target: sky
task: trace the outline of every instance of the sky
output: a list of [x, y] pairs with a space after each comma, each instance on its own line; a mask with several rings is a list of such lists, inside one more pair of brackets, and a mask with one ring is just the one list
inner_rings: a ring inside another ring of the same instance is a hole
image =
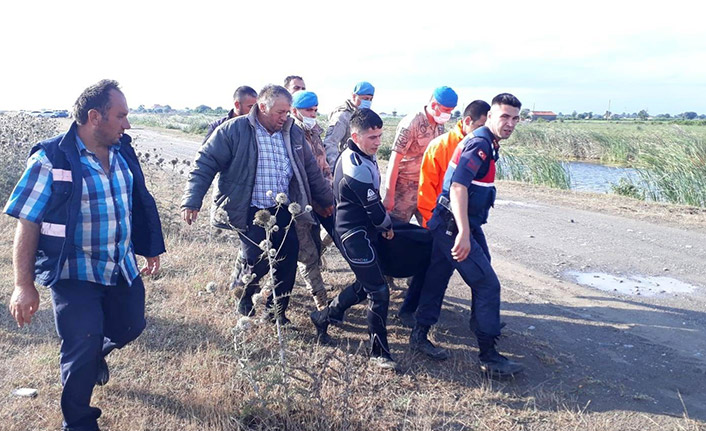
[[706, 115], [706, 3], [697, 1], [661, 2], [648, 6], [646, 1], [512, 1], [508, 0], [411, 2], [389, 1], [214, 1], [182, 2], [154, 0], [109, 2], [92, 0], [34, 1], [7, 0], [0, 7], [0, 110], [69, 109], [83, 89], [105, 77], [119, 81], [131, 108], [165, 103], [176, 109], [200, 105], [232, 107], [232, 92], [240, 85], [249, 85], [258, 90], [268, 83], [282, 84], [285, 75], [303, 75], [308, 90], [318, 93], [320, 112], [326, 113], [349, 97], [356, 82], [366, 79], [376, 87], [372, 108], [379, 112], [407, 113], [422, 109], [436, 86], [449, 85], [459, 94], [459, 111], [474, 99], [490, 100], [501, 91], [516, 94], [525, 108], [558, 112], [637, 112], [645, 108], [652, 115], [690, 111]]

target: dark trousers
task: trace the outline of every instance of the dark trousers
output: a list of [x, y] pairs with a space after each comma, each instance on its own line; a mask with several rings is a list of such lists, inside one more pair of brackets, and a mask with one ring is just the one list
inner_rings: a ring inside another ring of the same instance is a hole
[[[237, 257], [233, 274], [234, 278], [231, 284], [231, 288], [244, 286], [241, 280], [245, 272], [243, 272], [247, 264], [242, 245]], [[321, 225], [333, 239], [334, 220], [333, 216], [323, 217], [315, 213], [313, 213]], [[312, 234], [320, 255], [321, 249], [321, 245], [320, 238], [318, 234], [320, 227], [316, 225], [312, 225]], [[254, 290], [252, 287], [248, 291], [253, 293], [260, 287], [257, 284]]]
[[120, 348], [138, 337], [145, 327], [145, 295], [143, 282], [139, 276], [128, 286], [127, 282], [121, 275], [116, 286], [108, 286], [90, 282], [71, 280], [60, 280], [51, 289], [57, 333], [62, 340], [60, 361], [62, 385], [61, 407], [64, 419], [64, 427], [72, 431], [92, 431], [98, 429], [97, 420], [102, 410], [90, 406], [90, 400], [97, 377], [99, 364], [113, 349]]
[[472, 312], [471, 317], [477, 325], [476, 336], [481, 344], [492, 343], [495, 337], [500, 336], [500, 319], [499, 315], [500, 301], [500, 283], [490, 263], [489, 254], [485, 237], [480, 227], [474, 229], [470, 240], [471, 244], [471, 250], [467, 258], [460, 263], [453, 259], [451, 252], [455, 239], [455, 235], [447, 235], [445, 227], [441, 226], [431, 231], [433, 238], [432, 260], [427, 271], [423, 288], [421, 293], [419, 306], [415, 315], [417, 323], [421, 325], [432, 326], [438, 322], [445, 292], [454, 269], [458, 271], [461, 276], [472, 291]]
[[[295, 280], [296, 274], [299, 243], [294, 224], [288, 229], [291, 218], [286, 206], [278, 208], [270, 208], [266, 210], [276, 217], [276, 224], [279, 228], [277, 232], [270, 232], [271, 247], [280, 252], [275, 256], [276, 264], [274, 271], [274, 293], [277, 299], [275, 304], [273, 294], [268, 298], [266, 306], [277, 315], [284, 315], [287, 308]], [[253, 223], [256, 212], [261, 209], [250, 207], [248, 217], [248, 227], [244, 232], [239, 233], [241, 245], [241, 253], [245, 256], [246, 267], [242, 269], [241, 274], [255, 274], [255, 278], [245, 289], [244, 296], [252, 296], [259, 288], [259, 280], [269, 272], [269, 261], [263, 250], [258, 246], [266, 237], [266, 232], [264, 228]]]
[[368, 298], [368, 307], [366, 317], [370, 339], [370, 351], [373, 356], [389, 356], [389, 350], [386, 325], [389, 306], [389, 290], [378, 261], [378, 253], [366, 230], [362, 228], [347, 233], [340, 238], [337, 234], [334, 238], [342, 253], [356, 277], [355, 282], [342, 291], [330, 304], [329, 313], [329, 319], [335, 322], [343, 321], [345, 311], [349, 308]]
[[428, 267], [424, 266], [418, 273], [413, 276], [404, 299], [403, 303], [400, 308], [399, 313], [414, 313], [418, 308], [426, 274]]

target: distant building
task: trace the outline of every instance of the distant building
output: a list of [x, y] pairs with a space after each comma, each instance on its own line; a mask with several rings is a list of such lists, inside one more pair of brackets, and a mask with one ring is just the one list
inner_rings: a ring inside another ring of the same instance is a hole
[[535, 121], [539, 119], [542, 119], [548, 121], [552, 121], [556, 120], [557, 116], [557, 114], [551, 111], [530, 111], [529, 116], [531, 120], [531, 121]]

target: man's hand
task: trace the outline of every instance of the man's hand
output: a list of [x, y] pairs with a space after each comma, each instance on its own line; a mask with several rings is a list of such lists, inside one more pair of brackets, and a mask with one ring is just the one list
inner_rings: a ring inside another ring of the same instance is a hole
[[140, 271], [140, 275], [152, 275], [156, 274], [159, 270], [160, 266], [160, 259], [159, 255], [154, 257], [145, 257], [146, 261], [145, 265]]
[[19, 327], [23, 327], [25, 324], [30, 324], [32, 315], [38, 310], [40, 302], [38, 292], [34, 285], [30, 285], [22, 286], [16, 285], [10, 300], [9, 309], [11, 314], [15, 319]]
[[384, 232], [381, 234], [384, 239], [389, 240], [393, 239], [394, 235], [393, 229], [391, 227], [388, 231]]
[[394, 193], [391, 193], [389, 189], [388, 189], [384, 197], [382, 202], [387, 212], [391, 212], [393, 210], [395, 202], [394, 199]]
[[460, 233], [460, 231], [455, 240], [454, 245], [451, 250], [451, 255], [456, 261], [461, 262], [466, 259], [469, 254], [471, 250], [470, 235], [467, 233]]
[[333, 213], [334, 208], [333, 205], [326, 208], [324, 208], [316, 207], [315, 210], [319, 215], [325, 218], [331, 216]]
[[182, 208], [182, 217], [185, 222], [189, 225], [191, 225], [193, 221], [194, 222], [195, 222], [198, 216], [199, 210], [195, 209], [184, 208], [183, 210]]

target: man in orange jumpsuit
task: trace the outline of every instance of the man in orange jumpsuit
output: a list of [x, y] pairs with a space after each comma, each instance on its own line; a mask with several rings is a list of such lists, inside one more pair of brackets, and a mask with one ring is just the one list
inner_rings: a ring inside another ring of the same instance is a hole
[[424, 153], [421, 165], [418, 193], [417, 207], [422, 216], [423, 226], [427, 228], [427, 223], [430, 219], [438, 197], [442, 190], [444, 176], [453, 152], [466, 135], [485, 124], [490, 106], [485, 101], [477, 100], [471, 103], [465, 108], [462, 119], [458, 121], [454, 128], [447, 133], [440, 136], [431, 141]]

